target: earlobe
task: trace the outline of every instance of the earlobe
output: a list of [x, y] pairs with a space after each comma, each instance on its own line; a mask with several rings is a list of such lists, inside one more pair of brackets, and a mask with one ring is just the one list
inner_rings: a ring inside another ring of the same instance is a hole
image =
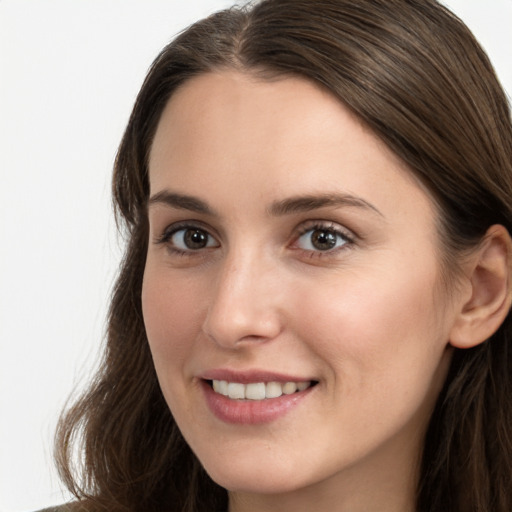
[[471, 348], [487, 340], [500, 326], [508, 314], [511, 303], [511, 274], [512, 240], [506, 228], [500, 225], [493, 225], [488, 230], [481, 244], [470, 258], [469, 269], [467, 274], [471, 288], [471, 297], [463, 303], [450, 335], [450, 344], [457, 348]]

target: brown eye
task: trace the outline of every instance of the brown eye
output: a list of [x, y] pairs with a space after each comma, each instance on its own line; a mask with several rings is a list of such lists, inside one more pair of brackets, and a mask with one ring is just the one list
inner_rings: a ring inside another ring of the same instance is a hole
[[184, 238], [185, 245], [190, 249], [200, 249], [206, 247], [208, 243], [208, 234], [201, 230], [195, 229], [190, 229], [185, 231]]
[[312, 246], [319, 250], [329, 250], [335, 247], [337, 240], [337, 236], [335, 233], [328, 231], [315, 230], [311, 236], [311, 242]]
[[341, 247], [350, 241], [347, 236], [333, 229], [321, 228], [314, 228], [308, 230], [298, 238], [297, 244], [301, 249], [309, 251], [321, 251], [323, 252], [332, 250]]
[[182, 228], [174, 232], [170, 238], [170, 243], [177, 249], [184, 251], [194, 251], [211, 247], [217, 247], [218, 245], [217, 241], [205, 230], [197, 228]]

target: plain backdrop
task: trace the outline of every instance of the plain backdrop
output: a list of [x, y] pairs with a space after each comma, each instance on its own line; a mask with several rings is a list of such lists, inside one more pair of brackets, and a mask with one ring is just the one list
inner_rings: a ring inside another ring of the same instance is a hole
[[[111, 212], [110, 175], [115, 152], [145, 72], [160, 49], [180, 30], [208, 13], [232, 5], [230, 0], [9, 0], [0, 1], [0, 512], [29, 511], [65, 501], [69, 496], [61, 490], [51, 459], [53, 429], [59, 412], [72, 390], [80, 389], [95, 366], [102, 341], [108, 298], [121, 254], [122, 240], [117, 236]], [[506, 89], [512, 94], [512, 0], [449, 0], [445, 2], [469, 25], [488, 52]]]

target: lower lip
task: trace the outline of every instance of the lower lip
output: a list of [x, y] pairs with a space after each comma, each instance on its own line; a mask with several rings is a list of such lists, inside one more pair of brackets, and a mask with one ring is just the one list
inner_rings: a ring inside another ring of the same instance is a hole
[[308, 396], [315, 386], [312, 386], [305, 390], [288, 395], [282, 395], [278, 398], [274, 398], [261, 400], [235, 400], [227, 397], [214, 391], [208, 382], [202, 380], [202, 387], [206, 400], [207, 404], [214, 415], [223, 422], [235, 424], [252, 425], [272, 422], [288, 413], [290, 410], [299, 405], [302, 400]]

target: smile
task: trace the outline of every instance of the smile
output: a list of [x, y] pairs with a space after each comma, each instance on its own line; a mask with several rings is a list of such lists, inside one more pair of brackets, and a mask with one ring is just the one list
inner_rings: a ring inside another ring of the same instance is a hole
[[212, 380], [211, 385], [214, 391], [219, 394], [234, 400], [252, 400], [259, 401], [267, 399], [273, 399], [281, 397], [283, 395], [290, 395], [300, 391], [304, 391], [314, 384], [312, 381], [286, 382], [261, 382], [249, 383], [229, 382], [225, 380]]
[[295, 377], [281, 375], [263, 371], [236, 372], [227, 370], [213, 370], [202, 376], [199, 380], [205, 401], [212, 414], [225, 423], [243, 425], [254, 425], [272, 422], [289, 413], [307, 400], [320, 386], [318, 380], [305, 380]]

